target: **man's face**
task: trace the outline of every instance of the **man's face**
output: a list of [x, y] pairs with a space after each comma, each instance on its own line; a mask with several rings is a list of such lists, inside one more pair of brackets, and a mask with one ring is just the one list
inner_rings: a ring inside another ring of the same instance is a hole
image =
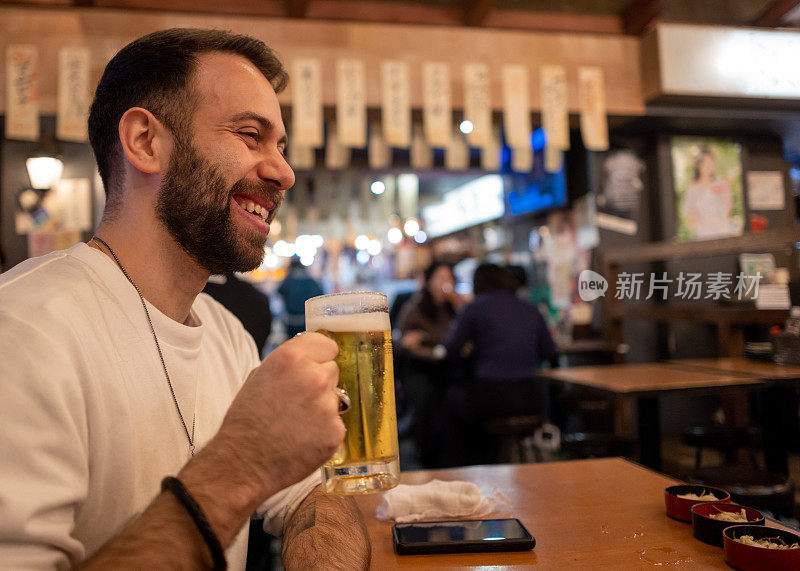
[[286, 144], [285, 132], [276, 95], [266, 78], [245, 59], [234, 55], [215, 53], [200, 56], [193, 86], [199, 96], [191, 134], [175, 133], [169, 166], [163, 177], [156, 205], [157, 214], [177, 243], [194, 258], [199, 265], [212, 273], [250, 270], [259, 266], [262, 260], [270, 223], [274, 217], [286, 191], [294, 182], [294, 176], [283, 155]]

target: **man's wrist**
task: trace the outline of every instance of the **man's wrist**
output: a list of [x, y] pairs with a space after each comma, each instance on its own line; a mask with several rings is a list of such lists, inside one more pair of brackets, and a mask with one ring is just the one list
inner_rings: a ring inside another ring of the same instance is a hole
[[168, 476], [162, 480], [161, 488], [163, 493], [169, 491], [178, 501], [192, 519], [197, 529], [207, 546], [212, 559], [214, 571], [226, 571], [227, 565], [224, 550], [217, 536], [202, 509], [178, 478]]
[[180, 480], [202, 508], [212, 528], [219, 538], [223, 547], [227, 547], [261, 502], [278, 490], [271, 491], [266, 482], [260, 479], [255, 471], [244, 463], [235, 452], [233, 445], [220, 442], [215, 438], [194, 457], [178, 474]]

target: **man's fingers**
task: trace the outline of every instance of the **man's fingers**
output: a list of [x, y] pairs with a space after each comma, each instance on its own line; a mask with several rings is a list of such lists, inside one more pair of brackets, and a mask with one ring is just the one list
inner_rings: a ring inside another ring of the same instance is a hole
[[339, 374], [339, 369], [337, 365], [334, 361], [330, 361], [320, 364], [319, 366], [327, 377], [329, 382], [329, 385], [331, 389], [337, 386], [338, 382]]
[[336, 342], [322, 334], [314, 332], [306, 332], [295, 337], [287, 342], [290, 343], [301, 345], [303, 350], [312, 361], [319, 363], [325, 363], [334, 359], [338, 354], [338, 347]]

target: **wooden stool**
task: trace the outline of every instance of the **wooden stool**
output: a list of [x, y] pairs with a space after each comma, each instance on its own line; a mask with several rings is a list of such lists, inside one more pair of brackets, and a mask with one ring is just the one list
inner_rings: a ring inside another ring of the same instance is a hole
[[[484, 432], [500, 438], [499, 461], [505, 463], [524, 463], [526, 459], [526, 448], [524, 442], [525, 438], [533, 435], [536, 429], [543, 425], [544, 421], [541, 416], [512, 416], [487, 419], [483, 424]], [[534, 457], [537, 462], [542, 460], [541, 452], [535, 446], [533, 449]]]
[[755, 468], [757, 464], [753, 450], [760, 440], [760, 431], [754, 427], [704, 426], [694, 426], [684, 429], [683, 440], [685, 444], [696, 447], [695, 462], [695, 470], [700, 469], [702, 465], [702, 454], [703, 448], [710, 448], [719, 450], [724, 453], [726, 463], [735, 463], [735, 451], [741, 448], [746, 448], [749, 453], [750, 464]]
[[786, 476], [762, 470], [746, 465], [725, 465], [723, 466], [707, 467], [694, 470], [688, 479], [689, 483], [719, 487], [729, 492], [733, 501], [752, 508], [768, 510], [773, 513], [793, 517], [794, 505], [794, 486], [792, 480]]
[[604, 457], [623, 456], [629, 457], [633, 455], [635, 444], [633, 440], [602, 432], [581, 432], [577, 433], [562, 434], [561, 441], [561, 450], [568, 453], [574, 457], [580, 459]]

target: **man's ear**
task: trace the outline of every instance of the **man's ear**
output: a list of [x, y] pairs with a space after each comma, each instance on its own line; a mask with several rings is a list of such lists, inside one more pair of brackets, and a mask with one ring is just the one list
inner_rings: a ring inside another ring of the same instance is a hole
[[172, 136], [163, 124], [148, 110], [138, 107], [134, 107], [127, 110], [120, 119], [118, 128], [121, 145], [126, 160], [137, 169], [148, 174], [157, 174], [163, 172], [167, 168], [172, 145]]

